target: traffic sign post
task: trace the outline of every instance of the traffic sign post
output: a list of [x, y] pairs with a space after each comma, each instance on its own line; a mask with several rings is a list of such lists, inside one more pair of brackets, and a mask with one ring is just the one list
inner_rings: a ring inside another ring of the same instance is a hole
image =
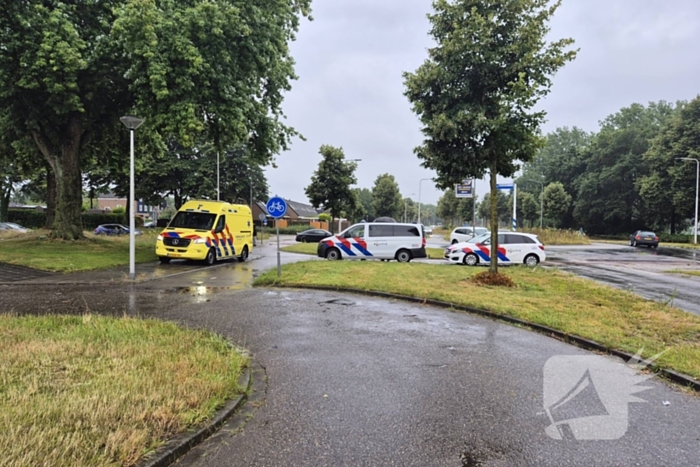
[[278, 220], [286, 215], [287, 209], [287, 205], [284, 199], [278, 197], [274, 197], [268, 200], [266, 207], [268, 214], [275, 219], [275, 223], [277, 236], [277, 265], [278, 277], [281, 277], [281, 267], [280, 248], [279, 229]]

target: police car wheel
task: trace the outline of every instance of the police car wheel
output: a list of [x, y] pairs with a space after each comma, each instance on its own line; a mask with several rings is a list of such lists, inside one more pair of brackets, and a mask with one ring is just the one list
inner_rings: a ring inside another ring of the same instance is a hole
[[326, 258], [329, 260], [338, 260], [340, 259], [340, 255], [339, 251], [335, 248], [330, 248], [326, 253]]
[[245, 262], [247, 259], [249, 254], [248, 251], [248, 247], [249, 246], [245, 245], [240, 255], [238, 256], [238, 260], [241, 262]]
[[396, 260], [401, 263], [403, 263], [410, 262], [411, 258], [411, 253], [406, 250], [402, 250], [398, 252], [396, 256]]
[[204, 261], [207, 266], [209, 266], [213, 265], [216, 261], [216, 256], [215, 251], [212, 247], [208, 252], [206, 257]]
[[524, 264], [530, 267], [533, 267], [537, 266], [539, 262], [539, 258], [535, 255], [531, 254], [526, 257], [524, 261]]
[[170, 262], [171, 258], [167, 257], [159, 257], [159, 259], [160, 263], [164, 264], [168, 264]]
[[471, 253], [465, 256], [463, 261], [465, 265], [471, 266], [475, 266], [478, 262], [478, 258], [475, 254]]

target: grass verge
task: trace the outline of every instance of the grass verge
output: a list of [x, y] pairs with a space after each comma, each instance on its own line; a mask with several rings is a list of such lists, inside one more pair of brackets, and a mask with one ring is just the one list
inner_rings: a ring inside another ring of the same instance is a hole
[[606, 346], [634, 353], [643, 348], [643, 355], [648, 357], [669, 349], [657, 362], [659, 366], [676, 370], [700, 379], [700, 317], [658, 302], [645, 300], [633, 294], [605, 286], [552, 269], [516, 267], [504, 267], [499, 270], [514, 280], [515, 288], [497, 288], [478, 286], [469, 280], [484, 269], [420, 263], [403, 264], [393, 263], [341, 261], [336, 262], [307, 262], [285, 265], [281, 279], [273, 272], [265, 273], [255, 281], [255, 286], [327, 286], [342, 289], [350, 288], [393, 293], [414, 297], [434, 299], [487, 310], [500, 314], [512, 316], [596, 341]]
[[[0, 238], [0, 262], [4, 262], [54, 272], [73, 272], [108, 268], [129, 264], [129, 236], [99, 236], [86, 232], [84, 240], [76, 241], [69, 241], [50, 239], [47, 231], [34, 231], [29, 233]], [[136, 237], [136, 263], [157, 261], [155, 249], [156, 238], [159, 232], [149, 232]]]
[[669, 270], [664, 272], [672, 274], [688, 275], [695, 276], [700, 276], [700, 271], [694, 270]]
[[110, 318], [91, 315], [71, 316], [16, 317], [0, 314], [0, 354], [4, 355], [0, 367], [0, 424], [3, 428], [0, 449], [4, 466], [49, 465], [56, 467], [71, 466], [131, 466], [145, 453], [152, 450], [174, 435], [205, 422], [230, 398], [243, 392], [237, 382], [248, 358], [219, 337], [203, 331], [186, 330], [171, 323], [130, 318]]
[[522, 231], [537, 235], [541, 242], [545, 245], [587, 245], [591, 243], [589, 237], [582, 235], [577, 231], [554, 229], [545, 229], [533, 228]]

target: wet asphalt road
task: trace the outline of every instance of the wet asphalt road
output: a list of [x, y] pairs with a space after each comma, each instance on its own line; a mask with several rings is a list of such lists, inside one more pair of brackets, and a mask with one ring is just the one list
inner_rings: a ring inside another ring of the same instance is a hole
[[[120, 315], [124, 313], [176, 321], [187, 326], [214, 330], [251, 350], [255, 364], [264, 367], [268, 382], [256, 380], [256, 390], [263, 394], [259, 406], [240, 432], [229, 426], [180, 461], [181, 466], [317, 465], [522, 466], [619, 466], [700, 466], [700, 398], [653, 379], [643, 384], [652, 388], [637, 395], [646, 403], [630, 403], [629, 428], [625, 436], [615, 441], [552, 440], [544, 431], [549, 422], [543, 411], [544, 365], [551, 356], [592, 354], [544, 336], [483, 318], [427, 307], [335, 293], [248, 289], [247, 284], [259, 272], [274, 265], [274, 257], [266, 256], [244, 264], [233, 262], [213, 268], [196, 268], [173, 277], [134, 285], [17, 284], [0, 287], [0, 310], [28, 313], [60, 312], [83, 313], [87, 310]], [[583, 400], [581, 412], [601, 410], [594, 401]], [[306, 259], [290, 255], [286, 259]]]
[[657, 249], [637, 248], [621, 245], [594, 244], [590, 246], [558, 247], [547, 247], [547, 264], [612, 286], [630, 291], [645, 298], [669, 304], [700, 316], [700, 277], [673, 273], [668, 271], [700, 270], [700, 251], [673, 249], [661, 247]]

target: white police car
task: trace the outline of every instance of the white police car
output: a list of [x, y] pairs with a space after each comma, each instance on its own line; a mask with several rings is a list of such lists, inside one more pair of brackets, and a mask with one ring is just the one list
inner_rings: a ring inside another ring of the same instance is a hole
[[[498, 263], [503, 264], [525, 264], [533, 267], [546, 259], [545, 248], [536, 235], [517, 232], [504, 232], [498, 234]], [[445, 249], [444, 258], [451, 263], [463, 264], [472, 266], [480, 264], [489, 264], [491, 260], [491, 234], [489, 233], [474, 238], [466, 242], [462, 242], [451, 245]]]

